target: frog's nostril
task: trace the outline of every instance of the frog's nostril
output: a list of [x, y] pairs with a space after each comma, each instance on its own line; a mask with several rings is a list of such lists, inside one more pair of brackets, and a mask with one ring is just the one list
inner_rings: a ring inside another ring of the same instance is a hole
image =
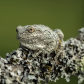
[[16, 32], [18, 32], [18, 29], [16, 29]]

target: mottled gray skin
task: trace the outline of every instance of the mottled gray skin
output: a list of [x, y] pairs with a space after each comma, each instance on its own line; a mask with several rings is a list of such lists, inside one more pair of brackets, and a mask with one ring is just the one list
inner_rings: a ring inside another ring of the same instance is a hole
[[[15, 37], [19, 40], [20, 44], [20, 47], [23, 46], [29, 49], [34, 50], [39, 50], [44, 52], [45, 53], [51, 53], [51, 52], [56, 50], [58, 46], [59, 42], [59, 37], [56, 32], [55, 32], [48, 27], [43, 25], [28, 25], [26, 26], [18, 26], [16, 29], [17, 33], [17, 37]], [[29, 30], [28, 32], [29, 28], [33, 28], [34, 30], [34, 32], [29, 32]]]

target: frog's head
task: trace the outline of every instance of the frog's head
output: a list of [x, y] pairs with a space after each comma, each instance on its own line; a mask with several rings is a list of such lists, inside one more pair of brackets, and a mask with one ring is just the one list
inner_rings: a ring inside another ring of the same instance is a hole
[[57, 34], [54, 32], [53, 33], [53, 29], [52, 31], [49, 27], [42, 25], [28, 25], [26, 26], [19, 26], [16, 28], [17, 34], [17, 38], [22, 46], [26, 47], [26, 48], [34, 50], [39, 49], [44, 49], [45, 51], [45, 49], [49, 51], [54, 50], [57, 46], [59, 42], [59, 38]]

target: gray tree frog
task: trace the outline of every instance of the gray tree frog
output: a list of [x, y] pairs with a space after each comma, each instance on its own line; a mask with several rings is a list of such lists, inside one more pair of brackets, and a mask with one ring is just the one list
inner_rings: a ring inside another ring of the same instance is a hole
[[17, 34], [16, 38], [18, 39], [20, 43], [20, 47], [24, 47], [32, 50], [37, 50], [41, 51], [45, 53], [49, 53], [47, 54], [51, 53], [51, 52], [56, 50], [58, 46], [60, 38], [59, 40], [59, 37], [56, 32], [53, 31], [53, 30], [46, 26], [39, 24], [41, 25], [33, 25], [19, 26], [16, 28]]

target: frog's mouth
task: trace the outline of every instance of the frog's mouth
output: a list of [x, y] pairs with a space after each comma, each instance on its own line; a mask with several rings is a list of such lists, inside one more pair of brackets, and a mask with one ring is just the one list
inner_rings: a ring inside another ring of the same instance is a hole
[[35, 50], [41, 48], [41, 49], [45, 47], [45, 45], [43, 44], [32, 44], [24, 43], [20, 43], [22, 47], [23, 45], [23, 47], [28, 49]]

